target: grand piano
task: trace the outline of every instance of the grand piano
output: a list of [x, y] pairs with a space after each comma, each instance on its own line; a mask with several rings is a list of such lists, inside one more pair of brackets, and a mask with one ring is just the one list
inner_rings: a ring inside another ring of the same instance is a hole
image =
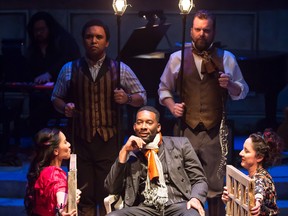
[[[163, 113], [165, 108], [159, 104], [158, 99], [158, 95], [157, 91], [161, 76], [170, 55], [175, 49], [163, 50], [156, 50], [158, 45], [162, 39], [171, 25], [166, 23], [159, 25], [150, 25], [145, 27], [141, 27], [134, 30], [129, 38], [123, 47], [120, 53], [121, 60], [131, 67], [144, 87], [147, 93], [148, 105], [153, 105], [161, 112], [161, 116], [164, 117]], [[127, 108], [129, 114], [128, 117], [128, 127], [134, 124], [134, 117], [137, 109], [129, 106]], [[131, 130], [130, 132], [132, 133], [132, 127]]]
[[137, 76], [146, 89], [148, 97], [154, 97], [157, 95], [157, 91], [159, 83], [159, 78], [163, 71], [169, 57], [171, 51], [157, 51], [156, 49], [159, 43], [162, 39], [166, 33], [170, 26], [170, 24], [166, 24], [160, 25], [156, 25], [147, 27], [143, 27], [135, 29], [126, 43], [120, 53], [121, 60], [129, 65], [135, 72]]
[[[280, 92], [287, 84], [287, 54], [282, 52], [262, 51], [238, 50], [230, 50], [236, 57], [244, 77], [248, 84], [251, 92], [264, 94], [265, 100], [265, 117], [264, 122], [258, 123], [264, 128], [258, 128], [262, 130], [266, 127], [271, 127], [276, 128], [277, 124], [276, 118], [277, 102], [278, 96]], [[163, 117], [164, 110], [163, 106], [159, 105], [157, 91], [161, 76], [171, 53], [182, 48], [181, 47], [177, 47], [167, 50], [156, 50], [158, 44], [165, 35], [170, 25], [168, 24], [157, 26], [135, 29], [130, 38], [129, 38], [121, 52], [121, 60], [130, 66], [140, 80], [147, 92], [148, 99], [154, 101], [157, 109], [159, 109]]]

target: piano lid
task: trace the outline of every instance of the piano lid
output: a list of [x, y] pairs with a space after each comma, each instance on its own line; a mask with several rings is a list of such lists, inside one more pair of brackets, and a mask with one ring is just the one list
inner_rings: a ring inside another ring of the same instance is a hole
[[163, 23], [165, 24], [154, 25], [150, 27], [142, 27], [134, 29], [120, 53], [121, 59], [126, 59], [130, 57], [142, 54], [146, 54], [150, 53], [155, 52], [156, 49], [158, 45], [166, 33], [171, 24], [169, 23]]

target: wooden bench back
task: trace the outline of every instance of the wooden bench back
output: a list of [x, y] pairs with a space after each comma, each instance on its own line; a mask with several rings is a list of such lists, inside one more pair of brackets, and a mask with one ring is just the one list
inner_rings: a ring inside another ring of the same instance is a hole
[[254, 180], [253, 180], [248, 176], [243, 173], [233, 166], [231, 165], [227, 165], [226, 168], [226, 183], [230, 199], [232, 200], [227, 203], [226, 212], [226, 216], [249, 216], [251, 215], [250, 210], [254, 205], [254, 191], [255, 185]]

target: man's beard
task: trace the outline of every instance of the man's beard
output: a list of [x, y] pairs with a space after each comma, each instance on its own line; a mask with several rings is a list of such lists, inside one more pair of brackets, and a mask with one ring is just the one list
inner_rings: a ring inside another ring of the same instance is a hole
[[208, 42], [207, 40], [202, 38], [203, 39], [198, 39], [195, 41], [193, 41], [195, 48], [199, 51], [203, 51], [208, 50], [208, 49], [210, 46], [212, 42]]
[[156, 135], [157, 134], [150, 134], [146, 137], [141, 139], [144, 141], [145, 141], [146, 145], [147, 144], [153, 141]]

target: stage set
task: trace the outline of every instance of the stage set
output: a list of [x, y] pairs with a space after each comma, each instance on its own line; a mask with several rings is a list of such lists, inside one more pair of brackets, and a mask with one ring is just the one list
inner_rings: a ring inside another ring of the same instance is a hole
[[[26, 178], [27, 171], [33, 151], [32, 138], [34, 134], [30, 129], [31, 125], [30, 117], [34, 114], [29, 112], [31, 94], [39, 92], [50, 95], [54, 86], [53, 82], [39, 85], [25, 80], [25, 72], [22, 71], [25, 61], [22, 50], [23, 41], [16, 39], [2, 40], [2, 54], [0, 58], [1, 80], [1, 118], [0, 123], [1, 127], [0, 166], [0, 215], [10, 215], [13, 208], [13, 215], [24, 215], [23, 198], [25, 192]], [[234, 182], [233, 175], [237, 175], [236, 180], [249, 189], [250, 180], [245, 179], [238, 171], [245, 173], [239, 163], [239, 153], [247, 136], [252, 132], [261, 131], [268, 126], [280, 131], [287, 142], [288, 126], [288, 110], [279, 113], [279, 98], [288, 98], [287, 83], [287, 53], [280, 51], [271, 51], [255, 49], [248, 50], [230, 49], [235, 55], [244, 77], [250, 87], [250, 93], [245, 101], [234, 103], [228, 100], [227, 107], [227, 114], [230, 136], [230, 153], [228, 157], [228, 163], [234, 167], [229, 167], [228, 178]], [[157, 91], [160, 77], [171, 53], [182, 48], [184, 44], [189, 46], [189, 37], [185, 38], [177, 44], [172, 44], [168, 33], [172, 25], [166, 18], [162, 10], [139, 11], [138, 16], [148, 18], [146, 25], [134, 28], [122, 47], [119, 40], [121, 31], [118, 29], [117, 58], [131, 67], [147, 91], [148, 99], [148, 105], [153, 105], [160, 111], [163, 135], [172, 135], [175, 120], [168, 110], [159, 104]], [[288, 148], [286, 145], [282, 157], [282, 165], [268, 169], [275, 182], [278, 195], [278, 202], [281, 212], [279, 216], [288, 215]], [[124, 116], [123, 133], [127, 136], [132, 133], [132, 128], [136, 108], [126, 107], [122, 108], [127, 112]], [[49, 127], [58, 127], [64, 129], [67, 125], [67, 119], [63, 116], [52, 113], [46, 124]], [[228, 215], [234, 215], [236, 211], [241, 215], [250, 215], [246, 211], [250, 203], [244, 203], [242, 211], [236, 204], [229, 204]], [[159, 49], [159, 44], [164, 42], [170, 46], [164, 49]], [[120, 24], [121, 15], [116, 14], [118, 21], [118, 28], [123, 28]], [[218, 46], [225, 49], [223, 42], [217, 42]], [[277, 76], [272, 75], [270, 71], [277, 71]], [[239, 199], [234, 198], [234, 203], [240, 203]], [[17, 64], [13, 60], [17, 57]], [[256, 110], [258, 105], [260, 110]]]

